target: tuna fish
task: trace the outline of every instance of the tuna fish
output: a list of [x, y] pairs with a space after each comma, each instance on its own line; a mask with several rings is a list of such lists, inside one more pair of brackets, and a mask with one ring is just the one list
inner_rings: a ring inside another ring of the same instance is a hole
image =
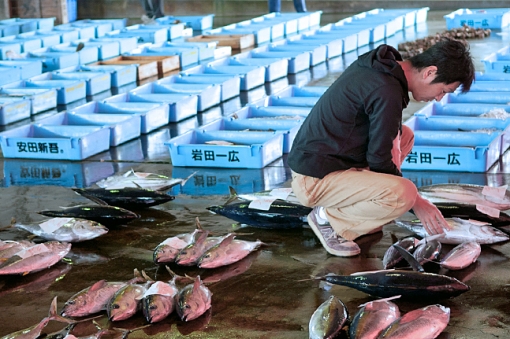
[[218, 244], [206, 251], [199, 260], [197, 264], [200, 268], [214, 268], [231, 264], [242, 259], [252, 252], [258, 249], [263, 243], [259, 240], [255, 241], [235, 240], [235, 234], [229, 234]]
[[207, 251], [221, 242], [225, 237], [208, 237], [209, 231], [205, 231], [200, 233], [199, 233], [195, 239], [195, 241], [183, 248], [178, 254], [175, 260], [176, 264], [187, 266], [192, 266], [197, 264], [199, 260]]
[[229, 190], [230, 196], [225, 205], [227, 205], [237, 199], [247, 201], [253, 201], [261, 199], [278, 199], [286, 201], [292, 203], [302, 205], [292, 191], [284, 188], [282, 190], [281, 188], [252, 193], [253, 194], [238, 194], [233, 187], [229, 186]]
[[435, 239], [434, 240], [430, 240], [422, 242], [418, 245], [413, 253], [414, 257], [421, 266], [431, 261], [436, 261], [439, 257], [442, 247], [441, 243]]
[[481, 246], [476, 242], [472, 241], [458, 245], [449, 252], [440, 262], [441, 266], [450, 270], [459, 270], [464, 268], [470, 265], [476, 261], [481, 253]]
[[158, 191], [164, 187], [169, 188], [178, 185], [184, 186], [185, 184], [196, 172], [184, 179], [178, 178], [172, 178], [162, 175], [152, 173], [136, 172], [132, 169], [121, 175], [111, 176], [96, 182], [96, 185], [102, 188], [113, 189], [118, 189], [130, 187], [135, 188], [141, 188]]
[[111, 188], [72, 188], [75, 192], [91, 200], [96, 203], [104, 205], [110, 205], [130, 209], [136, 209], [145, 208], [162, 204], [175, 199], [175, 196], [170, 195], [163, 190], [171, 188], [171, 186], [166, 186], [157, 191], [143, 188], [130, 187], [113, 189]]
[[454, 202], [470, 205], [483, 205], [500, 210], [505, 210], [510, 209], [510, 191], [506, 190], [506, 186], [499, 187], [493, 187], [469, 184], [437, 184], [435, 185], [423, 186], [418, 189], [420, 195], [433, 203], [439, 202], [443, 203]]
[[131, 317], [141, 309], [141, 299], [149, 286], [154, 282], [148, 282], [144, 284], [139, 284], [131, 283], [124, 286], [117, 290], [107, 304], [106, 309], [108, 317], [110, 321], [119, 321], [127, 319]]
[[187, 246], [193, 243], [200, 234], [204, 232], [197, 217], [196, 220], [196, 228], [193, 232], [180, 234], [166, 239], [155, 248], [153, 255], [153, 261], [157, 264], [167, 263], [174, 262], [179, 252]]
[[12, 241], [8, 243], [9, 244], [5, 246], [4, 245], [2, 250], [0, 250], [0, 262], [3, 261], [7, 260], [9, 258], [13, 255], [22, 250], [36, 245], [37, 244], [31, 241], [23, 240], [18, 242], [16, 241]]
[[388, 298], [386, 299], [381, 299], [373, 301], [360, 305], [360, 309], [356, 314], [351, 322], [349, 330], [350, 339], [377, 339], [380, 333], [396, 320], [400, 317], [400, 311], [397, 305], [389, 300], [394, 298]]
[[334, 296], [330, 296], [327, 300], [320, 305], [313, 313], [309, 322], [309, 339], [331, 339], [336, 337], [343, 327], [347, 324], [349, 316], [347, 309], [341, 300]]
[[380, 270], [382, 271], [361, 272], [346, 276], [330, 274], [323, 276], [314, 277], [313, 279], [325, 281], [332, 284], [347, 286], [377, 297], [382, 297], [384, 298], [399, 295], [403, 298], [416, 299], [443, 299], [457, 296], [469, 290], [469, 286], [454, 278], [447, 276], [433, 273], [399, 270]]
[[59, 210], [43, 210], [36, 213], [50, 217], [58, 217], [81, 218], [95, 221], [105, 225], [113, 225], [126, 223], [140, 217], [140, 215], [126, 209], [120, 207], [104, 205], [83, 205], [65, 208]]
[[262, 210], [249, 207], [250, 203], [244, 202], [234, 203], [226, 205], [221, 205], [206, 207], [210, 212], [221, 215], [242, 224], [254, 227], [274, 229], [300, 228], [307, 223], [306, 218], [312, 209], [299, 204], [296, 204], [280, 200], [273, 202], [268, 210]]
[[49, 312], [48, 316], [44, 318], [37, 324], [31, 327], [9, 334], [2, 337], [0, 339], [34, 339], [39, 338], [43, 329], [50, 321], [55, 320], [66, 323], [72, 323], [73, 321], [62, 317], [57, 314], [57, 296], [52, 301]]
[[47, 240], [52, 240], [71, 243], [80, 242], [96, 238], [107, 233], [109, 229], [97, 222], [90, 220], [78, 218], [53, 218], [41, 222], [26, 224], [16, 223], [14, 219], [11, 224], [17, 228], [22, 229]]
[[188, 321], [196, 319], [206, 312], [211, 306], [211, 301], [212, 293], [202, 282], [199, 275], [197, 276], [193, 284], [190, 284], [184, 287], [179, 293], [177, 297], [177, 305], [176, 310], [181, 320]]
[[448, 202], [439, 202], [434, 204], [441, 212], [444, 217], [449, 218], [453, 218], [472, 219], [480, 221], [489, 223], [495, 227], [504, 226], [510, 225], [510, 215], [502, 211], [494, 209], [495, 215], [486, 214], [488, 213], [485, 211], [480, 211], [480, 206], [463, 204]]
[[434, 339], [447, 327], [450, 317], [450, 309], [441, 305], [430, 305], [423, 308], [417, 309], [409, 312], [395, 321], [390, 325], [379, 335], [378, 339]]
[[71, 317], [81, 317], [94, 314], [99, 312], [105, 310], [108, 303], [116, 292], [122, 287], [126, 286], [127, 284], [144, 281], [139, 272], [135, 268], [135, 277], [131, 280], [127, 282], [108, 282], [104, 280], [101, 280], [75, 294], [67, 300], [61, 312], [62, 316]]
[[145, 319], [150, 323], [155, 323], [164, 319], [172, 313], [175, 307], [175, 301], [178, 290], [174, 282], [167, 283], [160, 281], [155, 281], [145, 293], [142, 297], [142, 309]]
[[18, 252], [2, 263], [0, 265], [0, 275], [24, 274], [24, 275], [42, 270], [52, 266], [58, 262], [71, 250], [71, 243], [63, 243], [55, 241], [48, 242], [29, 247]]
[[[470, 241], [475, 241], [481, 244], [490, 244], [509, 240], [509, 236], [506, 234], [484, 222], [480, 222], [473, 220], [466, 220], [458, 218], [446, 218], [446, 220], [451, 227], [451, 230], [447, 230], [436, 239], [442, 243], [447, 244], [458, 244]], [[412, 220], [412, 221], [399, 218], [395, 220], [396, 225], [404, 228], [424, 238], [429, 235], [419, 220]]]
[[[402, 256], [398, 250], [394, 246], [390, 246], [385, 253], [383, 259], [383, 265], [385, 269], [389, 269], [395, 267], [398, 263], [402, 261]], [[400, 239], [392, 245], [397, 245], [405, 249], [410, 252], [414, 250], [419, 241], [417, 238], [411, 236]]]

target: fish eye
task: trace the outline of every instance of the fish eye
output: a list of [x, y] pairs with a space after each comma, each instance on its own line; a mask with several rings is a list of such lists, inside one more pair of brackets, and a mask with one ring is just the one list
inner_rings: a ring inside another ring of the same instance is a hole
[[156, 310], [157, 308], [157, 306], [155, 305], [150, 305], [149, 308], [149, 310]]
[[113, 304], [112, 307], [114, 309], [119, 309], [120, 307], [120, 305], [118, 304]]
[[184, 307], [187, 309], [190, 309], [192, 307], [188, 304], [187, 303]]
[[187, 253], [187, 251], [181, 251], [180, 255], [186, 255]]
[[75, 301], [73, 300], [69, 301], [65, 304], [71, 305], [74, 305], [75, 303]]

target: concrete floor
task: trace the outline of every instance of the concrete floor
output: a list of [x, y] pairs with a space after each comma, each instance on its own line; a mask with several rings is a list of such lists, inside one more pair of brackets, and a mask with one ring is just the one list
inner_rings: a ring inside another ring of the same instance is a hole
[[[329, 290], [322, 289], [317, 282], [302, 280], [314, 275], [329, 273], [343, 274], [381, 269], [383, 255], [392, 242], [391, 233], [399, 238], [410, 234], [394, 225], [386, 225], [383, 232], [360, 239], [361, 255], [354, 258], [338, 258], [327, 254], [310, 229], [274, 230], [242, 227], [240, 238], [250, 240], [260, 239], [267, 245], [237, 264], [220, 269], [209, 270], [171, 266], [178, 274], [198, 275], [218, 281], [208, 286], [212, 292], [212, 309], [198, 319], [185, 324], [174, 314], [161, 323], [133, 331], [128, 338], [307, 338], [310, 317], [317, 307], [332, 294], [340, 298], [353, 316], [360, 304], [374, 299], [366, 294], [347, 287], [335, 286]], [[94, 240], [73, 245], [69, 260], [39, 273], [22, 277], [0, 277], [0, 336], [34, 325], [46, 316], [52, 298], [58, 296], [59, 311], [70, 296], [100, 279], [111, 281], [125, 281], [132, 277], [134, 268], [146, 271], [150, 276], [167, 281], [170, 275], [152, 263], [152, 249], [164, 239], [194, 229], [194, 218], [199, 217], [203, 227], [218, 235], [237, 229], [232, 220], [207, 212], [206, 207], [224, 202], [228, 195], [227, 185], [233, 185], [241, 194], [289, 185], [289, 171], [284, 158], [261, 170], [218, 170], [202, 168], [181, 190], [173, 190], [177, 195], [175, 200], [142, 212], [142, 218], [123, 226], [111, 227], [109, 233]], [[0, 239], [26, 239], [29, 233], [6, 227], [13, 216], [21, 223], [44, 219], [36, 211], [90, 202], [73, 192], [69, 187], [87, 187], [100, 179], [132, 168], [138, 171], [158, 173], [179, 178], [185, 177], [197, 169], [172, 167], [164, 141], [173, 136], [229, 113], [248, 102], [290, 83], [314, 86], [329, 85], [358, 54], [352, 53], [292, 77], [269, 84], [188, 120], [159, 130], [81, 162], [22, 161], [6, 159], [0, 160], [0, 171], [3, 175], [0, 199], [0, 225], [7, 228], [0, 230]], [[454, 276], [471, 286], [471, 291], [440, 303], [452, 309], [450, 323], [440, 338], [510, 338], [509, 298], [510, 242], [498, 245], [484, 246], [478, 262], [463, 270], [455, 272], [444, 272], [433, 266], [432, 270]], [[507, 159], [503, 159], [487, 173], [407, 172], [403, 174], [418, 185], [449, 182], [501, 185], [508, 184]], [[482, 71], [480, 58], [508, 44], [506, 32], [470, 43], [478, 69]], [[419, 32], [407, 32], [408, 41], [446, 29], [441, 13], [430, 13], [427, 25]], [[142, 315], [111, 324], [103, 313], [96, 321], [102, 326], [132, 329], [145, 325]], [[91, 335], [97, 330], [89, 320], [79, 325], [73, 333], [77, 336]], [[426, 302], [395, 300], [403, 313], [424, 306]], [[45, 329], [46, 334], [61, 329], [63, 324], [52, 322]], [[423, 104], [413, 102], [405, 113], [407, 118]], [[403, 34], [390, 39], [389, 43], [396, 44], [406, 38]], [[444, 246], [443, 252], [450, 250], [452, 246]]]

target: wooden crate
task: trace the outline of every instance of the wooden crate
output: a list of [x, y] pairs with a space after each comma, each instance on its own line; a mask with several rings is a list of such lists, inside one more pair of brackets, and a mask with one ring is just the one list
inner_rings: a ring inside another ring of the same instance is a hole
[[40, 9], [41, 13], [40, 17], [45, 18], [56, 17], [55, 24], [61, 24], [68, 23], [69, 21], [68, 13], [67, 0], [39, 0], [40, 4]]
[[218, 41], [218, 46], [229, 46], [235, 50], [239, 50], [255, 46], [255, 39], [253, 34], [224, 35], [216, 34], [210, 35], [199, 35], [185, 40], [192, 42], [205, 42]]
[[137, 81], [153, 77], [164, 76], [164, 74], [174, 70], [178, 70], [180, 66], [179, 56], [121, 56], [95, 63], [98, 65], [112, 65], [119, 64], [123, 65], [130, 64], [137, 64]]
[[121, 57], [125, 60], [130, 60], [137, 61], [141, 60], [146, 61], [156, 61], [157, 63], [158, 75], [161, 77], [167, 73], [171, 71], [180, 69], [180, 59], [178, 55], [166, 56], [132, 56], [126, 55]]

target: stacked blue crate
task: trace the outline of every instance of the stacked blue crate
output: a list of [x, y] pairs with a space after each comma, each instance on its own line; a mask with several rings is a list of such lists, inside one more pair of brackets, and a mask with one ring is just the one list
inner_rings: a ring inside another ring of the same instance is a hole
[[446, 23], [447, 29], [461, 28], [465, 25], [476, 28], [491, 29], [501, 29], [510, 25], [510, 8], [498, 8], [478, 9], [461, 8], [444, 16]]

